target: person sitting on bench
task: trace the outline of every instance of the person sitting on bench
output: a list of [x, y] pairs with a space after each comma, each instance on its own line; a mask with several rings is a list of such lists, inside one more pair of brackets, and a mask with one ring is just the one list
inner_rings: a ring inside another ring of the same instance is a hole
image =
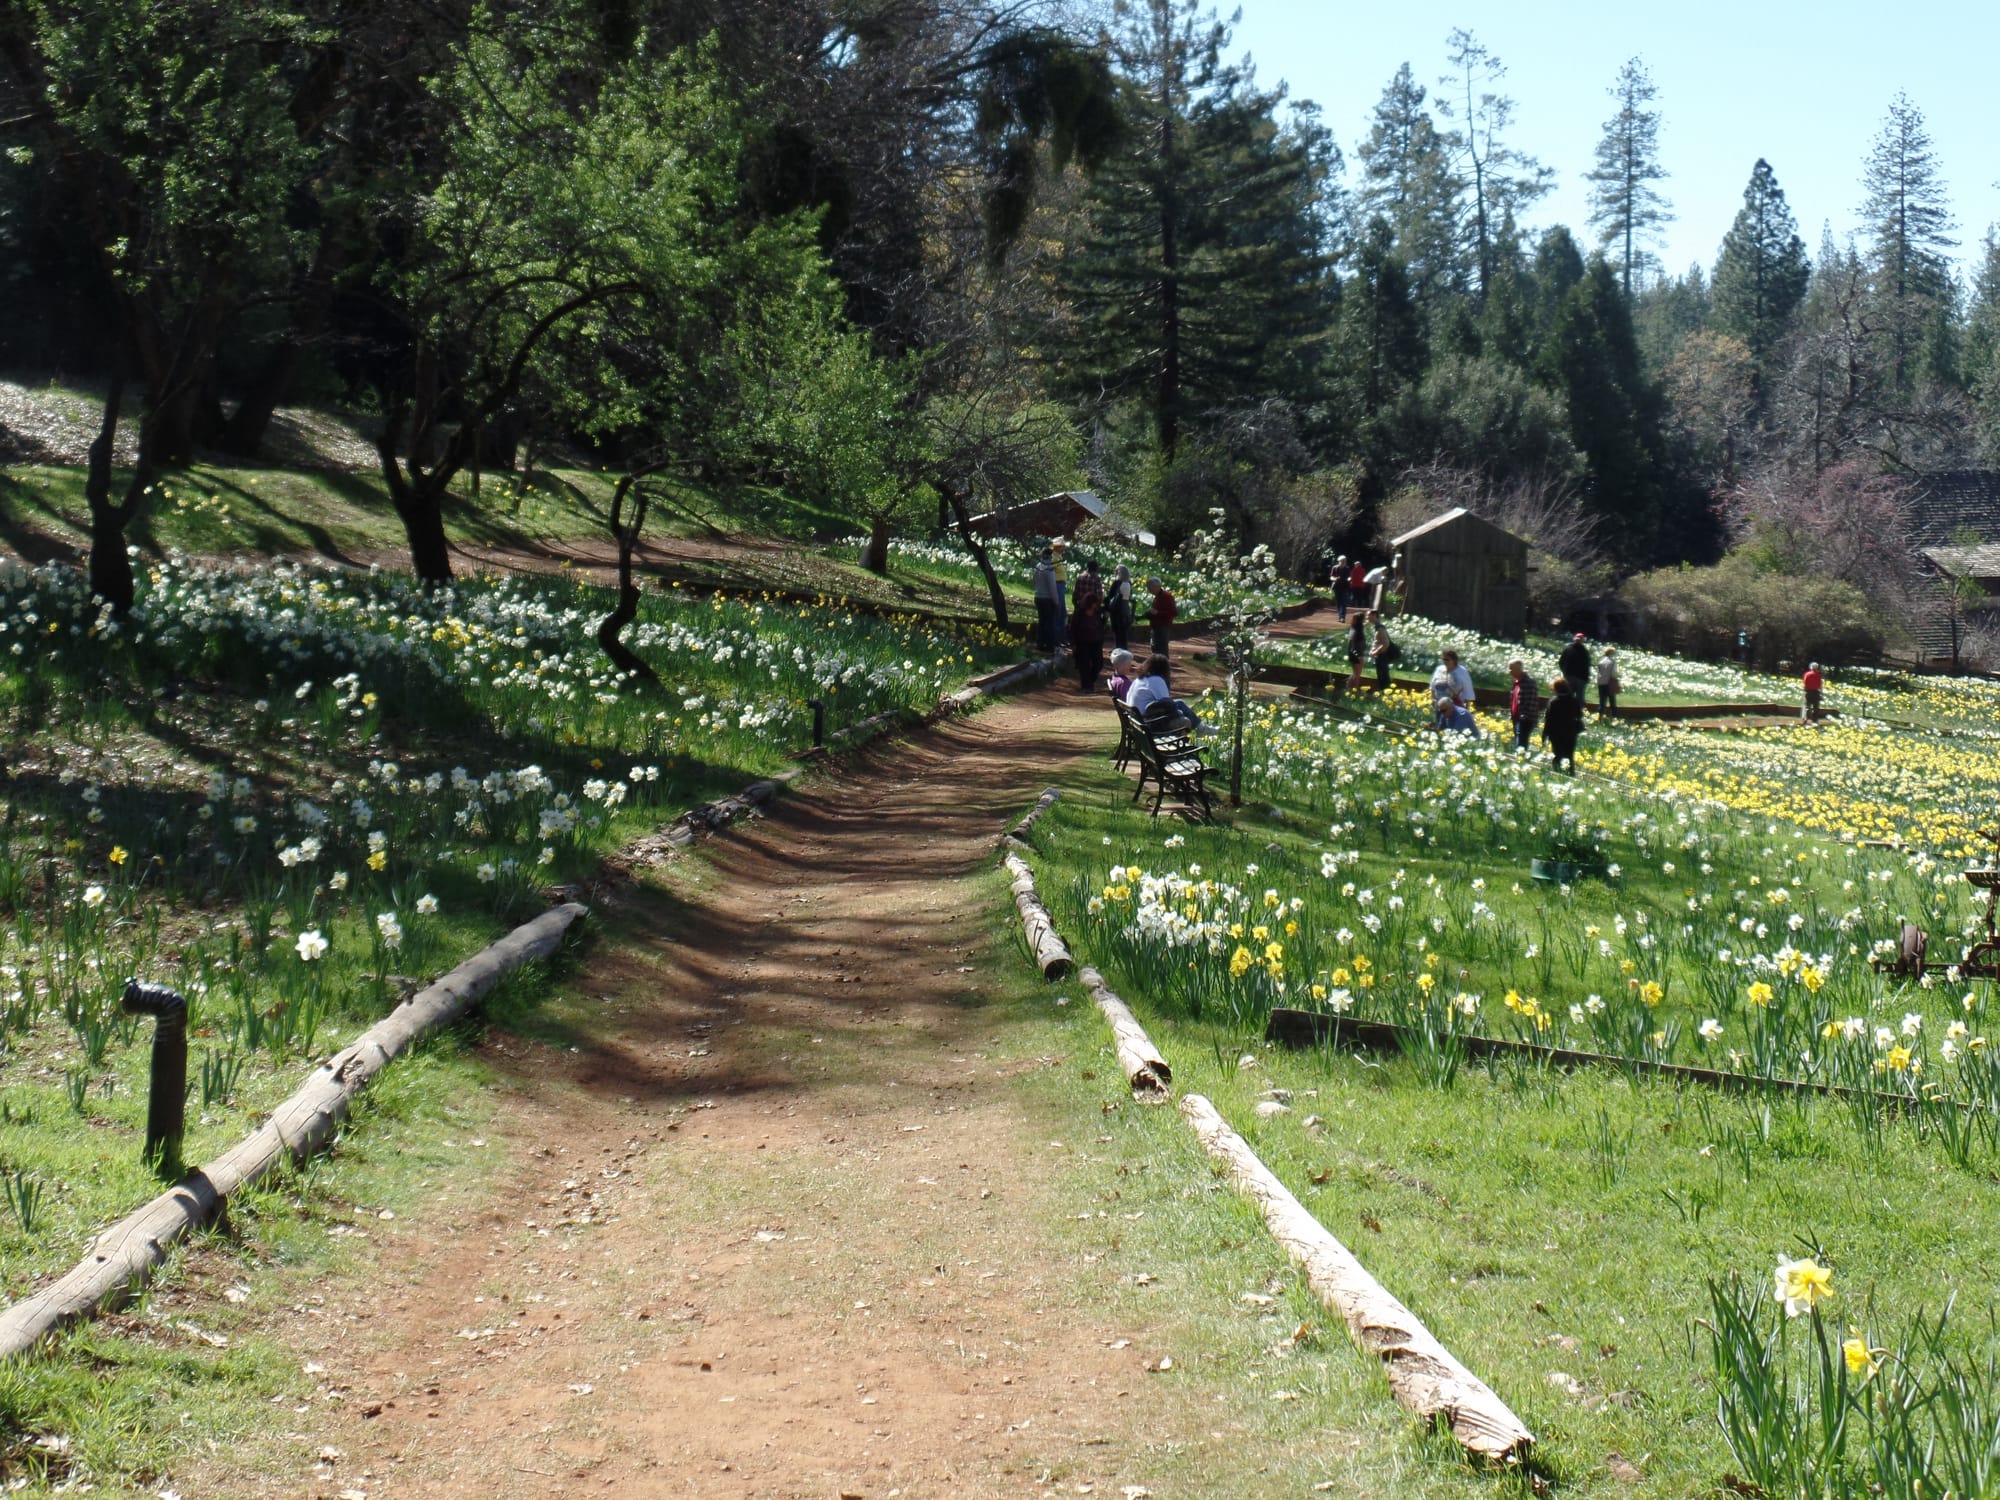
[[1167, 679], [1171, 664], [1164, 654], [1153, 654], [1126, 696], [1127, 705], [1150, 727], [1175, 727], [1190, 730], [1199, 728], [1199, 719], [1186, 704], [1173, 697]]
[[1121, 702], [1125, 702], [1139, 675], [1140, 667], [1131, 651], [1123, 648], [1112, 651], [1109, 658], [1110, 669], [1109, 688], [1112, 695]]

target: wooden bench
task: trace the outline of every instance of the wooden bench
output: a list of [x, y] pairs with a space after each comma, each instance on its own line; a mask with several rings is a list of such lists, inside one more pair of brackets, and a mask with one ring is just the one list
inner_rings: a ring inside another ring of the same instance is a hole
[[1113, 692], [1110, 700], [1118, 718], [1120, 729], [1119, 743], [1112, 758], [1113, 767], [1123, 771], [1139, 758], [1146, 744], [1145, 732], [1138, 718]]
[[1191, 731], [1144, 721], [1139, 722], [1140, 741], [1137, 747], [1139, 775], [1133, 799], [1136, 804], [1149, 782], [1156, 788], [1151, 814], [1157, 818], [1168, 793], [1176, 795], [1191, 815], [1202, 821], [1213, 821], [1213, 806], [1205, 783], [1209, 768]]

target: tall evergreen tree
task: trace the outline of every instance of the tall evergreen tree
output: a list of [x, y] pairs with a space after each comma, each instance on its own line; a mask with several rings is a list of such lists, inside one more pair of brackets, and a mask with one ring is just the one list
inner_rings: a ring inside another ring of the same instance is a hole
[[1907, 392], [1927, 374], [1926, 345], [1936, 343], [1939, 320], [1947, 314], [1953, 288], [1946, 253], [1958, 243], [1949, 236], [1954, 226], [1933, 143], [1920, 110], [1904, 93], [1897, 93], [1870, 153], [1864, 173], [1865, 200], [1861, 208], [1870, 274], [1871, 300], [1883, 343], [1884, 374], [1895, 391]]
[[1599, 247], [1614, 252], [1626, 298], [1632, 298], [1634, 271], [1649, 257], [1645, 246], [1672, 217], [1666, 198], [1652, 185], [1668, 176], [1659, 158], [1660, 111], [1649, 107], [1657, 97], [1657, 88], [1640, 58], [1628, 58], [1608, 92], [1619, 107], [1605, 123], [1593, 170], [1585, 175], [1591, 186], [1590, 224], [1599, 231]]
[[1438, 112], [1456, 123], [1446, 140], [1452, 164], [1467, 197], [1463, 229], [1480, 299], [1483, 303], [1495, 276], [1501, 252], [1503, 227], [1550, 190], [1554, 172], [1507, 144], [1506, 133], [1513, 120], [1514, 101], [1496, 88], [1507, 72], [1500, 60], [1468, 30], [1452, 31], [1446, 44], [1451, 71], [1439, 81]]
[[1457, 251], [1455, 218], [1460, 185], [1451, 169], [1447, 141], [1437, 130], [1426, 104], [1426, 93], [1405, 62], [1392, 79], [1376, 105], [1369, 134], [1356, 150], [1363, 168], [1354, 206], [1358, 226], [1379, 218], [1390, 227], [1394, 251], [1406, 267], [1412, 284], [1426, 301], [1462, 287], [1462, 268]]
[[1712, 282], [1716, 330], [1739, 339], [1750, 351], [1757, 370], [1765, 368], [1804, 300], [1812, 271], [1794, 218], [1769, 162], [1758, 159], [1744, 192], [1743, 205], [1723, 240]]
[[1389, 222], [1378, 217], [1364, 228], [1357, 243], [1351, 277], [1343, 290], [1334, 359], [1334, 386], [1350, 444], [1361, 458], [1363, 499], [1380, 499], [1396, 456], [1393, 436], [1397, 403], [1422, 376], [1426, 358], [1423, 322], [1406, 267], [1396, 252]]
[[2000, 462], [2000, 226], [1993, 226], [1985, 236], [1982, 260], [1975, 274], [1963, 353], [1963, 370], [1974, 407], [1977, 436], [1982, 457], [1989, 463]]
[[1126, 123], [1123, 147], [1092, 180], [1088, 230], [1060, 267], [1073, 321], [1054, 349], [1060, 382], [1084, 399], [1136, 398], [1152, 416], [1160, 449], [1171, 459], [1191, 418], [1214, 407], [1269, 396], [1312, 400], [1333, 310], [1331, 259], [1319, 206], [1325, 177], [1338, 163], [1329, 136], [1308, 117], [1282, 126], [1274, 114], [1282, 93], [1257, 90], [1250, 71], [1223, 62], [1229, 30], [1195, 0], [1121, 0], [1109, 44], [1120, 79]]

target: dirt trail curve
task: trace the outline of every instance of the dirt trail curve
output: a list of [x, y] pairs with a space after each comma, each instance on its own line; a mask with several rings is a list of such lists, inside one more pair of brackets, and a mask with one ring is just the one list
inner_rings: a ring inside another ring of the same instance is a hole
[[492, 1192], [457, 1212], [385, 1227], [372, 1287], [328, 1287], [326, 1305], [280, 1333], [340, 1401], [303, 1417], [291, 1473], [204, 1473], [195, 1488], [216, 1495], [482, 1496], [580, 1494], [794, 1497], [1039, 1494], [1045, 1474], [1116, 1496], [1129, 1479], [1148, 1405], [1140, 1329], [1112, 1327], [1078, 1298], [1048, 1223], [1059, 1159], [1006, 1075], [1041, 1064], [1006, 1053], [989, 995], [1019, 990], [1027, 966], [995, 926], [1005, 887], [970, 882], [993, 863], [995, 839], [1043, 787], [1108, 749], [1109, 715], [1069, 681], [861, 754], [725, 836], [691, 896], [630, 889], [610, 906], [577, 987], [602, 1008], [576, 1049], [499, 1035], [490, 1049], [505, 1086], [487, 1145], [509, 1155]]

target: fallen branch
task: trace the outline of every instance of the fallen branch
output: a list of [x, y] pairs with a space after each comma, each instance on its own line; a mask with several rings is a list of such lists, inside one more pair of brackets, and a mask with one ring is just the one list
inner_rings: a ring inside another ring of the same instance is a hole
[[1395, 1399], [1423, 1422], [1446, 1421], [1454, 1438], [1473, 1455], [1510, 1463], [1524, 1458], [1535, 1442], [1533, 1434], [1485, 1384], [1470, 1372], [1305, 1209], [1201, 1095], [1183, 1096], [1180, 1107], [1211, 1157], [1226, 1167], [1236, 1188], [1256, 1204], [1274, 1238], [1300, 1268], [1323, 1305], [1343, 1318], [1357, 1346], [1382, 1360]]
[[1102, 976], [1094, 967], [1086, 966], [1079, 971], [1079, 978], [1110, 1025], [1120, 1066], [1135, 1096], [1154, 1102], [1165, 1102], [1171, 1092], [1171, 1070], [1126, 1004], [1106, 986]]
[[1066, 977], [1074, 967], [1072, 956], [1055, 929], [1047, 911], [1037, 896], [1032, 870], [1017, 855], [1010, 853], [1006, 857], [1006, 866], [1013, 879], [1011, 889], [1023, 921], [1026, 937], [1039, 969], [1046, 981]]
[[81, 1262], [56, 1282], [0, 1312], [0, 1359], [27, 1353], [48, 1335], [123, 1299], [145, 1283], [179, 1240], [217, 1215], [232, 1192], [258, 1181], [282, 1161], [303, 1159], [324, 1145], [347, 1114], [354, 1097], [378, 1072], [424, 1036], [456, 1020], [521, 964], [553, 954], [586, 908], [571, 902], [542, 914], [476, 954], [421, 991], [325, 1063], [250, 1136], [96, 1238]]

